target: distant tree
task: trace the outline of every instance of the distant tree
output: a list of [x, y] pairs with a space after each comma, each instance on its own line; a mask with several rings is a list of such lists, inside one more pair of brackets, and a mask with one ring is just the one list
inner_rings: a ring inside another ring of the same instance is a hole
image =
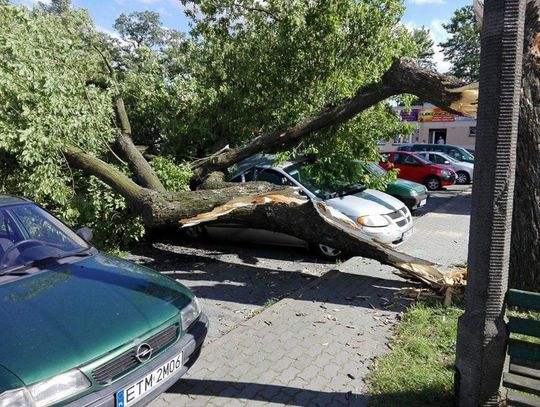
[[465, 6], [455, 11], [455, 12], [449, 24], [443, 24], [444, 29], [448, 32], [450, 36], [448, 40], [439, 44], [442, 49], [446, 60], [450, 62], [452, 66], [450, 73], [465, 81], [478, 81], [479, 76], [480, 58], [480, 29], [472, 6]]
[[436, 67], [434, 61], [434, 42], [431, 37], [429, 29], [428, 29], [423, 26], [420, 28], [414, 29], [412, 33], [412, 39], [415, 44], [417, 48], [417, 55], [416, 59], [418, 64], [421, 68], [430, 69], [434, 70]]
[[152, 47], [156, 45], [161, 45], [163, 40], [166, 29], [161, 26], [160, 18], [158, 13], [151, 11], [137, 11], [127, 15], [123, 13], [115, 20], [114, 28], [117, 30], [124, 40], [129, 42], [137, 47], [145, 45], [149, 47]]
[[52, 0], [50, 4], [45, 3], [41, 2], [38, 3], [39, 7], [48, 12], [52, 13], [56, 15], [60, 15], [68, 10], [72, 7], [71, 0]]

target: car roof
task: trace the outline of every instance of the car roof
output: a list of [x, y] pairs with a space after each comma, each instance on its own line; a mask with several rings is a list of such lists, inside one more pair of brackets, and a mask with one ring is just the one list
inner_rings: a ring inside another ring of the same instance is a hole
[[20, 203], [30, 202], [27, 199], [11, 195], [5, 194], [0, 193], [0, 206], [6, 205], [10, 205]]

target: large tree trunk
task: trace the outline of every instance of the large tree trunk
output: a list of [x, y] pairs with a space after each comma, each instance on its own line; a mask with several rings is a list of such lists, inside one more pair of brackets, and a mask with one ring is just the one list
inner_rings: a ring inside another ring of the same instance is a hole
[[540, 291], [540, 109], [540, 1], [534, 0], [528, 3], [526, 13], [526, 21], [521, 100], [518, 136], [516, 179], [514, 202], [511, 254], [510, 261], [510, 287]]

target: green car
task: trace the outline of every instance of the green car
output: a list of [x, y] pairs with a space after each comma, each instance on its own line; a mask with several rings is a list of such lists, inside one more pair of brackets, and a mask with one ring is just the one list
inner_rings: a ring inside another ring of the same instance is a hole
[[152, 270], [116, 257], [99, 252], [88, 243], [93, 235], [87, 227], [74, 232], [46, 211], [28, 200], [0, 194], [0, 407], [97, 406], [125, 407], [146, 405], [178, 380], [196, 360], [208, 329], [208, 319], [202, 312], [195, 296], [184, 286]]
[[[429, 197], [429, 195], [424, 185], [414, 182], [397, 178], [398, 179], [389, 185], [384, 192], [402, 201], [412, 211], [425, 205]], [[377, 164], [373, 162], [369, 162], [364, 167], [366, 171], [375, 176], [383, 176], [387, 171], [385, 170]]]

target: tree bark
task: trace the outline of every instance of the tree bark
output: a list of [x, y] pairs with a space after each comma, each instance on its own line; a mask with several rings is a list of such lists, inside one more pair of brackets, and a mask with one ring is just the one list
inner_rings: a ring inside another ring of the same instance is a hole
[[354, 222], [320, 202], [315, 203], [298, 194], [297, 189], [289, 187], [285, 188], [264, 182], [232, 183], [225, 182], [217, 173], [199, 190], [182, 192], [159, 192], [141, 187], [110, 165], [74, 147], [67, 147], [63, 152], [71, 165], [97, 177], [125, 197], [135, 213], [141, 215], [145, 225], [152, 228], [177, 228], [216, 221], [240, 223], [250, 227], [259, 228], [289, 234], [305, 241], [311, 245], [322, 243], [343, 251], [375, 259], [398, 268], [411, 278], [428, 284], [439, 291], [452, 284], [432, 263], [403, 253], [365, 237]]
[[540, 4], [539, 0], [528, 1], [526, 14], [522, 85], [518, 138], [516, 177], [513, 218], [512, 239], [510, 262], [510, 287], [536, 291], [540, 291], [540, 154]]
[[395, 60], [380, 82], [359, 89], [355, 95], [336, 107], [328, 108], [311, 117], [289, 127], [266, 133], [239, 147], [226, 149], [205, 159], [197, 161], [192, 167], [199, 178], [212, 171], [221, 171], [235, 163], [263, 151], [274, 151], [295, 145], [304, 137], [324, 128], [345, 122], [363, 111], [392, 96], [407, 93], [413, 94], [450, 112], [468, 115], [474, 114], [476, 110], [477, 91], [464, 87], [465, 84], [454, 77], [419, 68], [413, 60], [405, 59]]
[[116, 139], [116, 145], [128, 163], [129, 168], [134, 174], [141, 186], [160, 192], [165, 192], [166, 190], [148, 161], [144, 158], [142, 154], [135, 146], [131, 137], [131, 127], [122, 97], [117, 97], [115, 100], [116, 113], [121, 132]]

